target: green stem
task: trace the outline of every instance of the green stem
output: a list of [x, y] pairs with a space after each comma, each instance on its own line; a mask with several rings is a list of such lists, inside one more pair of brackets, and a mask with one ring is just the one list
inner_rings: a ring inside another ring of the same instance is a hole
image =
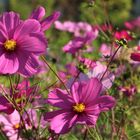
[[105, 75], [108, 70], [108, 69], [114, 58], [118, 51], [121, 47], [122, 46], [119, 46], [114, 53], [109, 62], [106, 69], [101, 78], [100, 81], [102, 81], [102, 79], [103, 79]]
[[49, 68], [59, 80], [62, 84], [66, 90], [69, 95], [70, 93], [69, 91], [62, 80], [52, 68], [47, 61], [44, 56], [41, 56], [42, 59]]

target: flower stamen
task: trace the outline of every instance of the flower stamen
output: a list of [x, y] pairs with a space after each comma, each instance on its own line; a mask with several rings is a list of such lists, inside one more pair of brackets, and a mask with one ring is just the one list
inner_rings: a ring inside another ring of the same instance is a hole
[[15, 130], [20, 128], [20, 124], [18, 123], [14, 125], [13, 126], [13, 127]]
[[73, 110], [79, 113], [83, 112], [85, 109], [85, 105], [82, 103], [78, 103], [80, 104], [77, 104], [73, 106]]
[[5, 49], [8, 51], [14, 51], [16, 47], [16, 41], [15, 41], [11, 39], [12, 40], [6, 40], [6, 42], [4, 44]]

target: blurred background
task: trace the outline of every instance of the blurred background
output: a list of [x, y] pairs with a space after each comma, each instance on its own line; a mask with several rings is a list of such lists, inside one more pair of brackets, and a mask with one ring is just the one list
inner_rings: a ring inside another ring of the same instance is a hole
[[[100, 23], [104, 22], [105, 18], [104, 14], [109, 14], [109, 17], [113, 24], [117, 25], [122, 23], [127, 20], [130, 19], [137, 17], [139, 14], [140, 16], [140, 1], [138, 0], [116, 0], [118, 1], [110, 0], [96, 1], [96, 4], [98, 5], [94, 6], [94, 4], [95, 0], [58, 0], [60, 1], [56, 0], [0, 0], [0, 12], [13, 10], [20, 13], [22, 18], [27, 18], [31, 11], [39, 5], [40, 5], [44, 6], [47, 10], [47, 13], [50, 14], [54, 9], [57, 10], [61, 11], [62, 14], [61, 17], [62, 20], [72, 20], [76, 21], [83, 20], [89, 22], [94, 23], [93, 16], [93, 6], [94, 8], [94, 16], [97, 16], [98, 18], [98, 22]], [[101, 19], [99, 18], [102, 17]]]
[[[0, 11], [1, 13], [5, 11], [14, 11], [20, 13], [21, 19], [25, 19], [29, 17], [32, 11], [40, 5], [46, 8], [46, 16], [52, 15], [51, 14], [55, 11], [60, 11], [61, 15], [59, 19], [61, 21], [69, 21], [67, 20], [76, 21], [82, 21], [87, 22], [93, 25], [102, 25], [108, 23], [112, 25], [115, 30], [122, 29], [124, 28], [124, 22], [126, 21], [130, 21], [134, 19], [140, 15], [140, 0], [116, 0], [118, 1], [112, 0], [61, 0], [0, 0]], [[71, 59], [70, 56], [64, 56], [66, 55], [61, 51], [60, 51], [63, 46], [72, 38], [71, 34], [65, 32], [59, 31], [53, 28], [50, 28], [46, 33], [47, 39], [48, 37], [49, 47], [49, 57], [56, 58], [60, 65], [60, 63], [64, 64], [66, 61]], [[97, 47], [99, 46], [99, 41], [94, 41], [94, 46]], [[66, 57], [66, 59], [62, 59], [61, 55]]]

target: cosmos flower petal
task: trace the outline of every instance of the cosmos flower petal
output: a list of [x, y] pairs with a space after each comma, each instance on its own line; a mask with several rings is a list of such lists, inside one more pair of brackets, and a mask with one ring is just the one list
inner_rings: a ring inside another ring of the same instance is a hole
[[22, 56], [22, 52], [21, 52], [17, 55], [21, 55], [18, 59], [19, 59], [19, 63], [20, 63], [18, 71], [22, 76], [27, 77], [31, 76], [36, 73], [38, 72], [38, 67], [39, 65], [36, 57], [32, 54], [28, 55], [28, 54], [23, 55]]
[[45, 53], [47, 45], [46, 46], [47, 42], [43, 35], [39, 33], [31, 33], [30, 36], [26, 36], [19, 40], [17, 40], [17, 43], [21, 45], [19, 47], [19, 51], [26, 51], [34, 53], [38, 55], [41, 54]]
[[132, 53], [131, 55], [131, 59], [135, 61], [140, 61], [140, 53]]
[[115, 80], [115, 76], [112, 72], [111, 74], [108, 70], [108, 72], [106, 72], [106, 74], [103, 79], [102, 81], [103, 87], [102, 86], [102, 91], [106, 91], [106, 90], [111, 88], [114, 80]]
[[60, 108], [67, 109], [71, 109], [72, 103], [73, 105], [73, 100], [72, 99], [68, 94], [66, 91], [62, 90], [57, 88], [57, 89], [49, 93], [47, 102], [52, 105]]
[[100, 108], [100, 111], [106, 111], [110, 109], [114, 106], [116, 102], [114, 98], [112, 96], [106, 95], [104, 96], [102, 96], [96, 99], [95, 104], [98, 104]]
[[16, 124], [20, 122], [20, 116], [18, 111], [14, 110], [14, 112], [7, 117], [11, 118], [9, 119], [12, 124]]
[[[11, 114], [9, 115], [5, 114], [7, 115], [4, 114], [0, 115], [0, 123], [1, 123], [5, 126], [2, 128], [4, 132], [6, 132], [7, 137], [8, 135], [9, 140], [13, 140], [17, 139], [18, 133], [17, 129], [14, 129], [13, 126], [17, 124], [19, 124], [20, 120], [20, 118], [19, 114], [16, 110]], [[19, 140], [21, 140], [20, 137]]]
[[18, 38], [18, 42], [21, 38], [22, 40], [24, 37], [25, 36], [30, 35], [28, 34], [33, 33], [40, 32], [41, 27], [39, 22], [37, 20], [33, 19], [28, 19], [23, 22], [16, 28], [13, 39], [17, 40]]
[[1, 105], [0, 103], [0, 112], [3, 112], [7, 114], [11, 114], [14, 110], [14, 108], [10, 105]]
[[45, 15], [45, 11], [44, 7], [40, 6], [38, 8], [33, 11], [30, 17], [32, 19], [41, 20]]
[[7, 73], [12, 74], [16, 72], [17, 72], [17, 71], [19, 67], [19, 62], [17, 58], [17, 55], [14, 53], [9, 53], [11, 54], [7, 53], [5, 53], [1, 55], [0, 58], [0, 73], [7, 74]]
[[79, 103], [80, 101], [80, 97], [79, 93], [83, 92], [82, 91], [82, 87], [84, 86], [84, 83], [81, 83], [75, 82], [72, 86], [70, 90], [73, 98], [76, 103]]
[[49, 27], [50, 29], [50, 27], [54, 22], [54, 21], [58, 19], [60, 15], [60, 12], [57, 11], [55, 12], [51, 15], [43, 20], [41, 22], [42, 31], [44, 31], [48, 29]]
[[99, 116], [99, 114], [94, 115], [96, 114], [85, 114], [87, 115], [83, 114], [79, 116], [77, 120], [77, 123], [90, 125], [95, 126], [96, 124], [96, 122]]
[[86, 102], [90, 102], [93, 101], [98, 97], [101, 90], [102, 86], [101, 82], [96, 78], [92, 78], [88, 81], [87, 82], [86, 87], [85, 85], [82, 89], [82, 91], [80, 95], [82, 97], [80, 97], [82, 101], [86, 103]]
[[1, 16], [0, 21], [2, 22], [6, 29], [8, 33], [8, 34], [10, 38], [13, 34], [13, 32], [21, 21], [20, 22], [19, 15], [13, 12], [7, 12], [5, 13]]
[[0, 112], [3, 112], [7, 114], [11, 114], [14, 110], [13, 106], [12, 106], [4, 96], [0, 96]]
[[44, 118], [44, 120], [49, 121], [51, 121], [51, 119], [60, 114], [66, 112], [64, 109], [62, 110], [57, 110], [50, 112], [45, 113]]
[[2, 23], [1, 21], [0, 24], [0, 45], [4, 44], [2, 43], [6, 41], [7, 38], [8, 40], [8, 35], [6, 31], [6, 29]]
[[50, 123], [51, 123], [51, 129], [54, 130], [55, 133], [59, 134], [59, 133], [63, 134], [68, 132], [71, 128], [71, 127], [75, 125], [77, 119], [77, 115], [71, 112], [65, 111], [67, 112], [64, 112], [56, 116], [52, 119]]
[[76, 52], [84, 46], [84, 39], [81, 37], [75, 37], [74, 39], [70, 41], [63, 47], [63, 51], [67, 53], [75, 54]]

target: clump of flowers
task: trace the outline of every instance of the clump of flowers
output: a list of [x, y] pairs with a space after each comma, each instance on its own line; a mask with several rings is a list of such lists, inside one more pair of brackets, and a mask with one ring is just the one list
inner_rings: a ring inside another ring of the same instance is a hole
[[[115, 24], [111, 24], [110, 17], [106, 17], [108, 12], [108, 4], [103, 3], [105, 10], [104, 24], [96, 16], [96, 12], [92, 12], [95, 14], [92, 22], [64, 20], [63, 22], [59, 19], [60, 11], [56, 11], [47, 17], [45, 7], [39, 6], [29, 15], [27, 19], [21, 19], [19, 14], [15, 12], [5, 12], [0, 15], [0, 103], [0, 140], [49, 140], [90, 139], [118, 139], [122, 140], [131, 139], [139, 139], [139, 119], [140, 115], [138, 111], [139, 107], [139, 72], [140, 74], [139, 64], [140, 58], [139, 35], [134, 33], [139, 27], [139, 17], [120, 26]], [[95, 4], [95, 8], [102, 6], [97, 1], [91, 2]], [[48, 31], [52, 24], [54, 23], [55, 28], [49, 32]], [[132, 46], [138, 46], [136, 51]], [[78, 19], [85, 18], [82, 16], [77, 18]], [[127, 31], [123, 26], [127, 26]], [[98, 19], [101, 22], [98, 25]]]

